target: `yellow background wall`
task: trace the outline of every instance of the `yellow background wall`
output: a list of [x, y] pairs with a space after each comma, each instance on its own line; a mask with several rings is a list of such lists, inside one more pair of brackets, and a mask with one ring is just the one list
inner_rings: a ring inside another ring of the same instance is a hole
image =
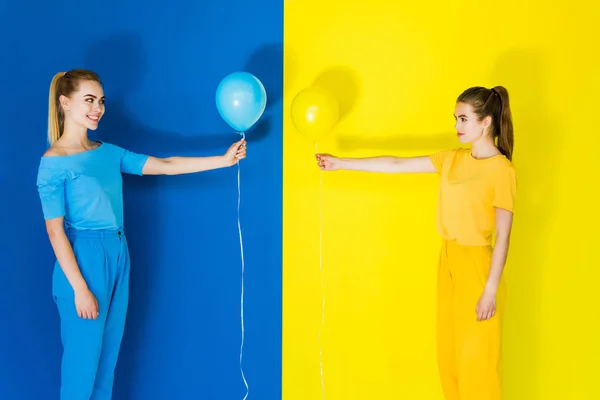
[[[600, 96], [597, 54], [598, 8], [584, 8], [574, 0], [559, 6], [550, 2], [509, 0], [500, 2], [454, 1], [419, 2], [336, 0], [286, 0], [285, 7], [284, 242], [283, 367], [283, 400], [321, 399], [318, 334], [321, 315], [321, 291], [319, 269], [319, 175], [312, 146], [294, 128], [288, 113], [294, 94], [316, 81], [330, 88], [339, 99], [343, 118], [335, 132], [320, 143], [320, 151], [351, 157], [387, 154], [403, 156], [424, 154], [457, 145], [453, 128], [454, 101], [460, 92], [471, 85], [505, 85], [511, 96], [516, 135], [514, 162], [519, 174], [519, 201], [506, 275], [510, 289], [505, 332], [506, 400], [599, 399], [600, 281], [598, 189], [600, 182], [598, 108]], [[439, 240], [435, 229], [436, 175], [398, 176], [345, 172], [323, 174], [323, 259], [326, 311], [323, 338], [325, 389], [328, 400], [389, 399], [442, 399], [435, 362], [435, 286]]]

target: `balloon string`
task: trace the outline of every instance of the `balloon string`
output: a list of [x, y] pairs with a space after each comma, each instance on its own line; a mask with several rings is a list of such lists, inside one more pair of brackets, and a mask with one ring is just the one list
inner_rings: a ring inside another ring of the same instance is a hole
[[[321, 314], [321, 324], [318, 335], [320, 354], [320, 371], [322, 395], [322, 399], [326, 399], [325, 390], [323, 364], [323, 356], [322, 333], [325, 320], [325, 295], [324, 290], [323, 267], [323, 246], [322, 248], [323, 239], [323, 170], [319, 169], [320, 176], [319, 199], [319, 258], [320, 270], [321, 292], [322, 307]], [[316, 154], [319, 153], [317, 144], [315, 141], [314, 145]]]
[[[241, 279], [241, 336], [240, 357], [239, 359], [241, 375], [246, 388], [246, 393], [243, 399], [246, 400], [249, 394], [249, 389], [242, 366], [243, 352], [245, 332], [244, 325], [244, 280], [245, 266], [242, 235], [240, 216], [241, 191], [240, 176], [241, 166], [239, 159], [237, 163], [238, 168], [237, 181], [238, 191], [237, 214], [237, 220], [240, 246], [242, 274]], [[245, 136], [244, 132], [240, 132], [244, 140]]]

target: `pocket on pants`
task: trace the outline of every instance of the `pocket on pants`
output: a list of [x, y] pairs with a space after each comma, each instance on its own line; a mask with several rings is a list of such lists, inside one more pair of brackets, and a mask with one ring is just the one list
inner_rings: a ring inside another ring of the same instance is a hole
[[490, 271], [491, 267], [492, 253], [491, 248], [485, 247], [473, 247], [468, 249], [469, 257], [471, 266], [478, 279], [480, 285], [480, 289], [483, 290], [486, 286]]
[[[108, 271], [106, 267], [106, 256], [101, 240], [92, 240], [84, 238], [77, 238], [71, 241], [71, 243], [78, 268], [89, 289], [97, 298], [102, 295], [105, 290], [108, 279]], [[53, 273], [53, 296], [56, 302], [60, 298], [74, 300], [74, 291], [63, 270], [58, 261], [56, 261]]]

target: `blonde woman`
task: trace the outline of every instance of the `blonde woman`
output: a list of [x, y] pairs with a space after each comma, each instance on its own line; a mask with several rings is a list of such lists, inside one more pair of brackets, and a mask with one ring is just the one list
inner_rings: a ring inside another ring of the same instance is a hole
[[122, 173], [142, 175], [173, 175], [199, 172], [232, 166], [247, 156], [245, 140], [234, 143], [224, 155], [209, 157], [180, 157], [160, 158], [134, 153], [112, 144], [88, 139], [88, 131], [96, 129], [105, 112], [105, 99], [100, 78], [92, 71], [78, 69], [56, 74], [51, 83], [49, 98], [49, 137], [50, 147], [41, 158], [37, 180], [37, 185], [48, 234], [56, 259], [53, 275], [53, 295], [60, 315], [63, 350], [60, 400], [108, 400], [112, 396], [114, 373], [125, 325], [128, 304], [130, 261], [126, 237], [123, 226]]

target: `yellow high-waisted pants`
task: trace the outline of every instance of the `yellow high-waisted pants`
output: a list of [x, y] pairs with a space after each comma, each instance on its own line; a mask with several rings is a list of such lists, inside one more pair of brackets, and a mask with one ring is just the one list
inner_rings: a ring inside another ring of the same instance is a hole
[[499, 284], [496, 296], [496, 313], [490, 320], [477, 321], [476, 307], [479, 299], [483, 292], [490, 269], [492, 250], [491, 246], [462, 246], [453, 241], [444, 241], [441, 252], [438, 275], [437, 304], [438, 311], [437, 326], [438, 367], [445, 400], [502, 400], [502, 348], [501, 344], [502, 326], [506, 293], [504, 278]]

